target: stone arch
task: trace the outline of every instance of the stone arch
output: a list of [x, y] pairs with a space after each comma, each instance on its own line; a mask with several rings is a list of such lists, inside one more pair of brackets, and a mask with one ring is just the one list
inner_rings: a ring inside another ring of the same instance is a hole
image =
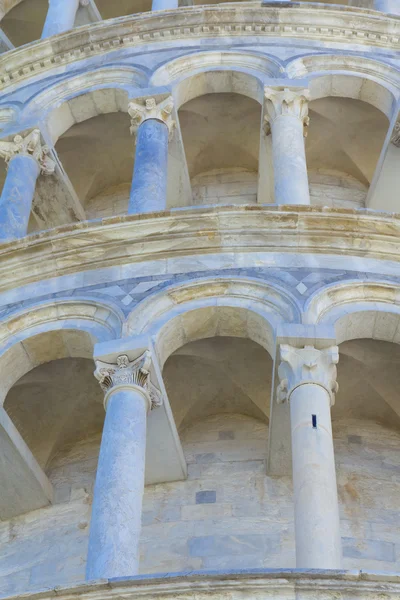
[[332, 325], [335, 329], [337, 344], [350, 340], [365, 338], [391, 342], [400, 344], [400, 285], [383, 282], [370, 282], [350, 281], [325, 287], [312, 296], [305, 307], [304, 322], [308, 324], [323, 324]]
[[16, 6], [22, 2], [24, 0], [0, 0], [0, 22], [4, 17], [4, 16]]
[[358, 56], [328, 55], [319, 54], [310, 56], [301, 56], [288, 63], [286, 70], [291, 79], [304, 78], [309, 79], [311, 101], [329, 96], [350, 98], [363, 101], [375, 107], [386, 115], [390, 119], [392, 115], [393, 108], [399, 96], [400, 71], [396, 68], [372, 59]]
[[95, 343], [120, 337], [123, 317], [118, 308], [98, 300], [76, 299], [62, 299], [51, 302], [44, 302], [13, 314], [0, 324], [0, 368], [3, 375], [0, 384], [0, 402], [3, 402], [10, 388], [25, 374], [41, 364], [62, 358], [92, 358], [92, 351]]
[[150, 81], [152, 85], [172, 87], [177, 109], [187, 102], [197, 97], [210, 93], [232, 92], [247, 96], [262, 104], [263, 98], [263, 82], [266, 77], [279, 77], [284, 70], [277, 60], [254, 53], [242, 53], [231, 51], [214, 51], [197, 53], [186, 55], [160, 66], [153, 74]]
[[208, 337], [227, 336], [248, 338], [258, 343], [272, 355], [274, 346], [274, 331], [279, 322], [299, 322], [300, 310], [295, 299], [289, 294], [277, 286], [256, 279], [237, 279], [216, 278], [214, 279], [202, 279], [170, 287], [145, 299], [130, 313], [125, 324], [125, 335], [149, 334], [152, 338], [161, 367], [175, 350], [187, 343]]
[[27, 118], [33, 119], [39, 115], [45, 114], [47, 127], [54, 144], [69, 129], [76, 124], [96, 116], [116, 112], [127, 112], [130, 89], [146, 87], [147, 77], [146, 73], [134, 67], [118, 66], [99, 69], [66, 79], [43, 91], [31, 99], [25, 111]]

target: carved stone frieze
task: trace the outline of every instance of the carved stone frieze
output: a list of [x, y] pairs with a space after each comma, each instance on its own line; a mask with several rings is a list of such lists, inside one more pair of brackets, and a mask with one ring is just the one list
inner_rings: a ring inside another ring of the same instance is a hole
[[146, 351], [140, 356], [136, 360], [130, 361], [128, 356], [123, 354], [117, 357], [116, 364], [112, 364], [97, 360], [94, 375], [98, 380], [102, 389], [106, 394], [106, 401], [108, 392], [113, 388], [121, 385], [128, 386], [130, 385], [141, 388], [145, 391], [149, 399], [151, 409], [162, 404], [162, 394], [155, 385], [151, 382], [150, 369], [152, 360], [150, 351]]
[[334, 346], [321, 350], [316, 349], [314, 346], [306, 346], [300, 349], [283, 343], [280, 347], [280, 355], [281, 361], [278, 371], [278, 375], [280, 382], [277, 391], [277, 402], [282, 403], [289, 400], [293, 390], [302, 385], [309, 384], [318, 385], [326, 389], [330, 396], [332, 406], [335, 400], [335, 394], [338, 390], [336, 365], [339, 360], [339, 354], [338, 347]]
[[153, 97], [147, 98], [143, 102], [130, 101], [128, 105], [128, 112], [131, 118], [131, 134], [136, 134], [139, 127], [145, 120], [154, 119], [164, 122], [167, 126], [171, 136], [176, 122], [172, 119], [173, 101], [171, 95], [165, 99], [157, 103], [157, 99]]
[[400, 38], [397, 31], [388, 27], [387, 20], [358, 10], [356, 20], [353, 11], [340, 11], [337, 16], [336, 26], [332, 26], [332, 14], [302, 5], [284, 8], [285, 14], [282, 21], [273, 18], [265, 19], [270, 11], [275, 11], [281, 7], [249, 5], [233, 16], [228, 6], [218, 5], [213, 10], [210, 6], [206, 13], [194, 11], [190, 15], [185, 13], [183, 23], [179, 11], [161, 16], [163, 25], [161, 37], [159, 21], [152, 13], [135, 15], [110, 20], [106, 27], [104, 22], [92, 26], [93, 41], [88, 35], [83, 36], [81, 31], [72, 30], [62, 35], [67, 42], [54, 46], [50, 40], [41, 40], [36, 44], [34, 54], [31, 47], [21, 48], [10, 65], [4, 53], [0, 59], [0, 88], [5, 88], [21, 81], [36, 77], [40, 73], [51, 71], [55, 65], [66, 65], [82, 61], [82, 57], [87, 58], [112, 52], [116, 49], [134, 48], [166, 40], [179, 44], [183, 40], [189, 40], [213, 37], [246, 37], [256, 35], [263, 38], [290, 37], [296, 39], [318, 40], [320, 46], [327, 41], [355, 44], [362, 46], [366, 44], [373, 48], [390, 46], [394, 52], [400, 48]]
[[303, 122], [304, 130], [304, 136], [307, 137], [307, 128], [309, 124], [308, 105], [310, 97], [309, 90], [305, 89], [289, 89], [291, 88], [278, 89], [267, 87], [264, 90], [265, 111], [264, 116], [264, 129], [266, 134], [269, 135], [271, 131], [271, 124], [276, 118], [284, 115], [288, 115], [296, 117]]
[[47, 146], [42, 144], [40, 131], [34, 128], [31, 132], [24, 136], [20, 135], [16, 135], [12, 141], [0, 141], [0, 155], [5, 161], [8, 164], [13, 157], [17, 155], [26, 155], [31, 156], [38, 162], [42, 174], [47, 175], [54, 174], [56, 163], [48, 156], [49, 150]]

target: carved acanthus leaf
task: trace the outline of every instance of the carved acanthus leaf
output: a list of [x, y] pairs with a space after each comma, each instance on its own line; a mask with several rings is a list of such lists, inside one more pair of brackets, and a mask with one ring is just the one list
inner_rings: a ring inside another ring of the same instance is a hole
[[320, 385], [330, 394], [331, 405], [334, 405], [335, 394], [338, 390], [336, 365], [339, 360], [339, 354], [337, 345], [320, 351], [313, 346], [306, 346], [300, 349], [283, 343], [280, 347], [280, 352], [281, 362], [278, 371], [280, 383], [277, 390], [277, 402], [282, 403], [289, 400], [293, 390], [301, 385], [308, 384]]
[[49, 149], [46, 145], [42, 145], [40, 130], [35, 129], [25, 136], [20, 135], [16, 135], [12, 141], [0, 141], [0, 156], [8, 163], [15, 155], [28, 155], [33, 157], [38, 162], [42, 174], [49, 175], [54, 173], [56, 164], [48, 155]]
[[395, 126], [394, 126], [391, 138], [391, 141], [395, 146], [400, 148], [400, 122], [396, 122]]
[[116, 364], [110, 364], [97, 360], [94, 375], [98, 380], [103, 391], [107, 393], [114, 387], [122, 385], [130, 385], [142, 388], [147, 394], [151, 404], [151, 408], [162, 405], [162, 395], [158, 388], [151, 382], [150, 369], [152, 360], [150, 351], [146, 351], [140, 356], [136, 360], [130, 361], [128, 355], [120, 355], [116, 360]]
[[130, 132], [135, 135], [139, 127], [145, 120], [152, 119], [156, 119], [164, 122], [167, 126], [171, 136], [176, 122], [172, 119], [173, 103], [172, 97], [171, 96], [158, 103], [154, 97], [147, 98], [143, 104], [139, 102], [130, 101], [128, 105], [128, 112], [131, 118], [131, 125]]
[[307, 137], [307, 128], [309, 124], [308, 107], [308, 103], [310, 98], [309, 89], [294, 90], [289, 88], [279, 89], [265, 87], [264, 92], [265, 109], [264, 114], [264, 129], [266, 134], [269, 135], [271, 131], [271, 124], [277, 117], [285, 115], [295, 116], [302, 121], [304, 128], [304, 136]]

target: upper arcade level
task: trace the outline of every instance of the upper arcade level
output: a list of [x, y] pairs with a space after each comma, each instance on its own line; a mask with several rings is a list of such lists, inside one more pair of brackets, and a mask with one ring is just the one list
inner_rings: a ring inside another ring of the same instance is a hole
[[397, 178], [400, 79], [396, 52], [399, 46], [400, 20], [395, 16], [351, 6], [270, 1], [262, 6], [255, 2], [184, 8], [124, 17], [77, 28], [3, 54], [0, 58], [0, 146], [1, 164], [0, 241], [13, 242], [29, 234], [62, 226], [81, 228], [84, 221], [137, 215], [218, 205], [291, 205], [353, 210], [355, 222], [360, 208], [398, 213]]
[[[0, 4], [0, 48], [3, 52], [28, 43], [64, 32], [80, 26], [98, 21], [146, 12], [200, 5], [218, 4], [227, 0], [115, 0], [111, 3], [107, 0], [2, 0]], [[319, 0], [318, 4], [322, 4], [379, 11], [394, 15], [400, 15], [400, 8], [398, 0]], [[261, 3], [269, 5], [276, 3], [280, 5], [285, 3], [290, 4], [290, 0], [266, 0]], [[301, 0], [307, 3], [315, 0]]]

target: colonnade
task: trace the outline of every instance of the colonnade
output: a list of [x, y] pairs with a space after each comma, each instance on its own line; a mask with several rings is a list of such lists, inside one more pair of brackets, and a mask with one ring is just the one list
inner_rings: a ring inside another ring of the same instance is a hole
[[[264, 127], [266, 134], [272, 136], [275, 200], [276, 204], [310, 205], [310, 199], [304, 141], [304, 136], [309, 119], [308, 114], [309, 91], [305, 89], [295, 88], [269, 87], [264, 89]], [[174, 131], [173, 106], [172, 96], [164, 93], [151, 98], [138, 98], [129, 102], [128, 111], [131, 121], [131, 132], [136, 138], [135, 162], [128, 210], [128, 214], [164, 211], [167, 207], [168, 144]], [[40, 174], [47, 175], [54, 173], [55, 163], [48, 155], [51, 150], [41, 142], [40, 131], [36, 129], [24, 136], [18, 135], [11, 141], [0, 141], [0, 154], [8, 164], [6, 180], [0, 200], [0, 240], [7, 241], [26, 235], [36, 182]]]
[[[139, 356], [128, 350], [126, 340], [121, 344], [124, 354], [113, 353], [110, 363], [109, 343], [97, 345], [100, 354], [102, 345], [106, 354], [96, 357], [96, 376], [105, 394], [104, 402], [106, 414], [94, 493], [87, 564], [87, 580], [137, 575], [139, 566], [139, 548], [146, 448], [146, 415], [163, 403], [162, 395], [151, 379], [152, 357], [149, 350], [139, 352]], [[336, 365], [338, 361], [338, 348], [334, 346], [318, 349], [313, 345], [297, 347], [282, 343], [279, 349], [279, 384], [274, 401], [290, 403], [296, 547], [296, 568], [341, 569], [341, 543], [338, 502], [330, 409], [334, 401], [336, 389]], [[119, 348], [116, 340], [114, 349]]]

